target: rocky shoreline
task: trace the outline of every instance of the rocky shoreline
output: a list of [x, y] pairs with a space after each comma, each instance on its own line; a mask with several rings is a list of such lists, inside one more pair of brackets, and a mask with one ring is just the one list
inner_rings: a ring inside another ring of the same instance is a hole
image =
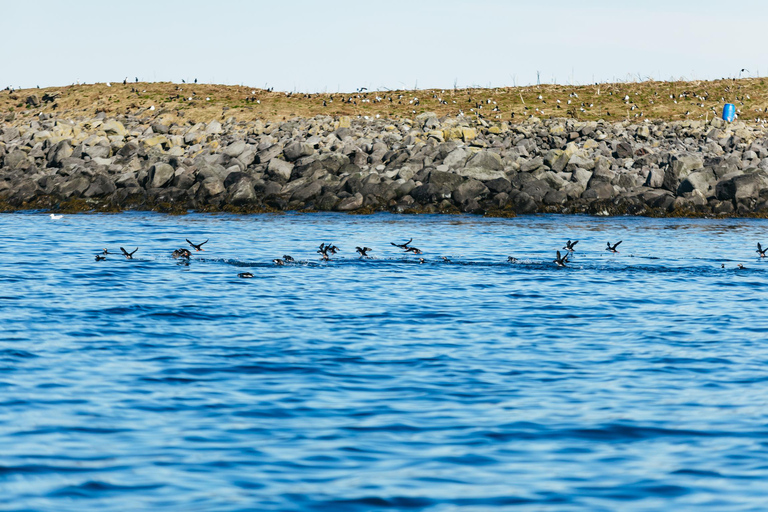
[[573, 119], [530, 119], [518, 124], [493, 124], [460, 116], [443, 118], [426, 112], [409, 121], [322, 116], [271, 123], [230, 119], [220, 122], [174, 124], [157, 117], [121, 116], [117, 118], [58, 119], [44, 113], [25, 123], [0, 125], [0, 211], [43, 209], [54, 211], [115, 211], [139, 209], [174, 212], [205, 211], [259, 212], [263, 211], [432, 212], [510, 215], [539, 212], [669, 216], [768, 216], [768, 137], [763, 129], [716, 119], [705, 121], [584, 122]]

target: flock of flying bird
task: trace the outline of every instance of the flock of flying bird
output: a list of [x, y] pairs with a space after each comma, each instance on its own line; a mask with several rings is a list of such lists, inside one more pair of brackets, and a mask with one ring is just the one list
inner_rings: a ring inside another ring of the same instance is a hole
[[[552, 261], [559, 267], [567, 266], [569, 256], [575, 251], [575, 246], [579, 241], [568, 240], [563, 248], [566, 253], [562, 256], [560, 250], [556, 251], [556, 259]], [[323, 261], [330, 261], [332, 256], [338, 252], [339, 248], [333, 244], [321, 243], [317, 251]], [[406, 242], [400, 243], [389, 242], [391, 245], [412, 254], [421, 255], [423, 251], [412, 245], [413, 237]], [[176, 259], [189, 260], [193, 254], [188, 248], [180, 248], [172, 251], [172, 257]], [[284, 255], [283, 257], [271, 260], [275, 265], [282, 266], [297, 261], [289, 255]], [[361, 247], [357, 246], [356, 250], [361, 259], [371, 257], [368, 253], [374, 250], [366, 246]], [[202, 246], [207, 243], [208, 239], [198, 244], [186, 239], [187, 243], [197, 252], [204, 251]], [[123, 247], [119, 247], [122, 254], [126, 259], [133, 259], [133, 255], [138, 251], [138, 247], [130, 252]], [[94, 257], [96, 261], [103, 261], [111, 253], [106, 248]], [[606, 250], [612, 253], [618, 253], [617, 248], [622, 241], [613, 244], [607, 243]], [[244, 272], [237, 275], [242, 278], [253, 278], [253, 274], [249, 272]], [[758, 251], [761, 257], [765, 257], [768, 249], [763, 250], [758, 242]], [[518, 262], [517, 258], [510, 256], [507, 260], [512, 263]], [[443, 255], [442, 260], [450, 264], [451, 260]], [[427, 261], [423, 258], [419, 258], [418, 262], [422, 264]]]
[[[556, 250], [556, 257], [552, 262], [559, 267], [566, 267], [569, 262], [569, 257], [576, 251], [575, 246], [579, 243], [579, 239], [573, 241], [569, 239], [561, 250], [565, 252], [561, 254], [560, 250]], [[332, 244], [321, 243], [317, 252], [320, 256], [322, 261], [330, 261], [332, 256], [340, 250], [336, 245]], [[413, 237], [406, 242], [400, 244], [390, 241], [391, 245], [412, 254], [421, 255], [423, 251], [411, 245]], [[175, 259], [189, 260], [193, 254], [188, 248], [180, 248], [173, 251], [171, 256]], [[275, 265], [283, 266], [289, 263], [296, 263], [295, 259], [289, 255], [284, 255], [283, 257], [271, 260]], [[368, 253], [374, 250], [369, 247], [359, 247], [355, 248], [361, 259], [371, 257]], [[197, 252], [205, 251], [202, 246], [208, 243], [208, 239], [198, 244], [186, 239], [187, 244]], [[768, 246], [764, 249], [758, 241], [756, 251], [761, 259], [768, 257]], [[619, 253], [617, 248], [622, 242], [621, 240], [613, 244], [608, 242], [605, 250], [611, 253]], [[138, 247], [130, 252], [123, 247], [119, 247], [122, 254], [126, 259], [133, 259], [133, 255], [138, 251]], [[106, 248], [94, 257], [96, 261], [104, 261], [108, 255], [113, 254]], [[253, 274], [249, 272], [238, 273], [239, 278], [254, 278]], [[520, 260], [510, 255], [506, 260], [511, 263], [516, 263]], [[448, 264], [452, 261], [447, 257], [442, 255], [442, 260]], [[739, 263], [736, 268], [742, 270], [746, 268], [743, 264]], [[425, 259], [420, 257], [417, 261], [421, 264], [426, 263]], [[725, 268], [725, 264], [721, 264], [721, 268]]]

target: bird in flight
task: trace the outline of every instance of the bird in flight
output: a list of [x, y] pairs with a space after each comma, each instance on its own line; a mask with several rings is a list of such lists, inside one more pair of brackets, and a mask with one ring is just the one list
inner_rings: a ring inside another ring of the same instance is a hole
[[206, 239], [207, 240], [199, 244], [195, 244], [188, 239], [185, 240], [189, 243], [190, 247], [191, 246], [197, 251], [204, 251], [204, 249], [202, 249], [202, 246], [210, 240]]

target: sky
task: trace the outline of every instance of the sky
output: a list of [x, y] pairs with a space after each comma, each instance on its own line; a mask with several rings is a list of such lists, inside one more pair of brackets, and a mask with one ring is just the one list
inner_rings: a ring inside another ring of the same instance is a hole
[[738, 2], [673, 0], [581, 0], [508, 1], [498, 0], [391, 0], [260, 1], [142, 0], [119, 2], [104, 0], [38, 0], [31, 2], [0, 0], [0, 87], [44, 87], [139, 78], [143, 81], [189, 81], [273, 88], [284, 91], [311, 92], [348, 92], [364, 86], [370, 90], [528, 85], [538, 83], [579, 84], [622, 81], [696, 79], [768, 75], [768, 52], [764, 52], [763, 27], [768, 15], [768, 1], [742, 0]]

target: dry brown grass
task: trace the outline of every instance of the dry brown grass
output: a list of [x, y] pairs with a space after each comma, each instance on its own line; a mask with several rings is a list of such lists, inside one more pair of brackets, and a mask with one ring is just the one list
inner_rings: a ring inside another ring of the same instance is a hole
[[[21, 122], [44, 111], [62, 118], [90, 117], [102, 111], [109, 115], [128, 114], [150, 117], [159, 116], [181, 122], [205, 122], [233, 117], [238, 120], [260, 119], [270, 121], [319, 115], [378, 116], [391, 119], [410, 118], [427, 111], [453, 116], [462, 112], [471, 117], [481, 116], [488, 122], [519, 122], [531, 115], [544, 118], [569, 117], [584, 120], [658, 120], [709, 119], [720, 116], [724, 102], [735, 103], [741, 120], [752, 121], [768, 118], [768, 79], [751, 79], [679, 82], [654, 82], [620, 83], [578, 86], [549, 85], [487, 89], [467, 89], [375, 91], [340, 94], [291, 94], [247, 87], [201, 84], [144, 83], [80, 85], [0, 92], [0, 115], [8, 122]], [[59, 95], [55, 100], [45, 102], [38, 108], [28, 107], [25, 99], [33, 94], [42, 99], [44, 95]]]

